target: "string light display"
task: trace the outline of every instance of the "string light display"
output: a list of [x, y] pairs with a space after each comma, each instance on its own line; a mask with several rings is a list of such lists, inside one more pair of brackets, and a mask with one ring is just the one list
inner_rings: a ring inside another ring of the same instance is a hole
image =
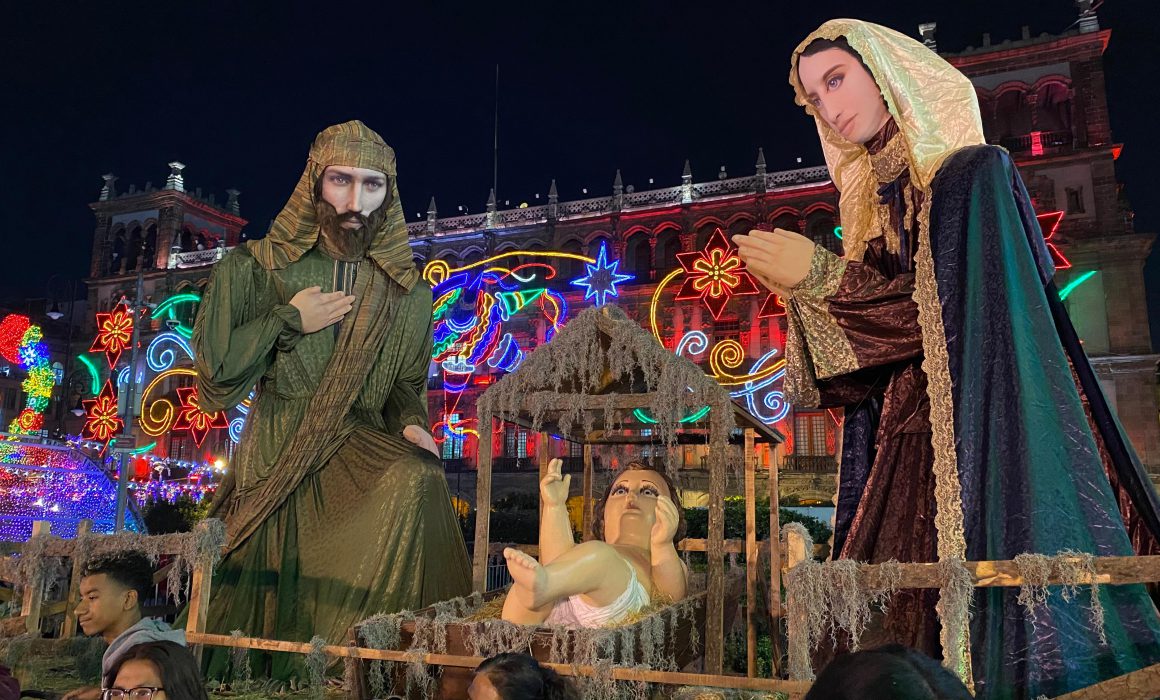
[[124, 429], [124, 422], [119, 413], [117, 396], [112, 384], [111, 380], [107, 380], [100, 393], [92, 399], [82, 401], [82, 405], [85, 409], [86, 417], [82, 432], [82, 437], [87, 440], [92, 440], [102, 445], [102, 450], [106, 448], [109, 442]]
[[200, 447], [209, 431], [214, 428], [228, 428], [229, 424], [224, 412], [205, 413], [199, 406], [197, 386], [177, 387], [177, 392], [181, 402], [181, 407], [173, 424], [172, 431], [189, 431], [196, 446]]
[[1069, 260], [1063, 255], [1052, 241], [1064, 216], [1064, 211], [1055, 211], [1037, 215], [1037, 220], [1044, 235], [1044, 240], [1050, 253], [1056, 269], [1069, 269], [1072, 265]]
[[701, 300], [715, 320], [719, 319], [726, 305], [732, 297], [759, 294], [758, 287], [738, 254], [737, 248], [728, 240], [721, 229], [717, 228], [709, 239], [704, 250], [676, 254], [686, 278], [676, 295], [675, 300]]
[[57, 379], [50, 364], [47, 348], [42, 342], [42, 332], [39, 326], [30, 323], [28, 317], [12, 313], [0, 321], [0, 355], [9, 362], [17, 364], [27, 373], [21, 387], [26, 396], [25, 406], [8, 427], [8, 432], [17, 435], [38, 433], [43, 427], [44, 411], [48, 408]]
[[[32, 445], [17, 441], [0, 442], [0, 541], [25, 541], [31, 536], [33, 520], [48, 520], [52, 525], [52, 534], [67, 537], [74, 536], [81, 519], [93, 520], [93, 532], [104, 533], [112, 532], [115, 526], [116, 486], [107, 471], [78, 451], [65, 446]], [[130, 530], [138, 531], [140, 526], [135, 514], [130, 513], [126, 524]]]
[[134, 319], [127, 304], [121, 302], [111, 312], [105, 313], [100, 312], [96, 314], [97, 335], [91, 347], [89, 352], [101, 352], [105, 354], [110, 369], [115, 368], [122, 352], [128, 347], [132, 340]]
[[448, 440], [463, 441], [470, 437], [478, 437], [474, 418], [458, 419], [460, 398], [473, 382], [486, 381], [491, 372], [507, 373], [517, 369], [527, 354], [512, 333], [505, 331], [505, 325], [520, 314], [533, 313], [544, 320], [544, 341], [550, 340], [566, 320], [568, 311], [564, 296], [546, 285], [560, 276], [551, 262], [563, 260], [581, 261], [586, 265], [587, 275], [570, 283], [586, 288], [601, 299], [616, 295], [615, 285], [625, 280], [616, 272], [618, 261], [609, 262], [603, 247], [598, 260], [577, 254], [540, 251], [510, 251], [454, 269], [441, 260], [434, 260], [424, 268], [423, 277], [433, 288], [433, 340], [432, 363], [442, 374], [446, 401], [443, 418], [433, 426], [432, 435], [438, 443]]

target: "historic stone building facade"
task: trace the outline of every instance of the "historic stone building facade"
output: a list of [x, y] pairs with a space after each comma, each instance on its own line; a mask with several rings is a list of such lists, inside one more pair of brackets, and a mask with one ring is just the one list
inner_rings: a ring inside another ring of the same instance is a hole
[[[1014, 155], [1040, 212], [1063, 212], [1051, 241], [1072, 265], [1058, 272], [1057, 283], [1109, 397], [1146, 466], [1160, 475], [1160, 425], [1157, 420], [1156, 371], [1144, 294], [1143, 264], [1155, 236], [1133, 230], [1131, 212], [1121, 196], [1113, 165], [1121, 147], [1110, 134], [1102, 60], [1111, 32], [1100, 30], [1094, 14], [1086, 12], [1075, 31], [1059, 36], [1044, 35], [993, 45], [985, 35], [982, 47], [943, 55], [967, 74], [977, 86], [988, 141], [1005, 147]], [[426, 220], [408, 225], [414, 255], [421, 266], [439, 260], [452, 270], [505, 254], [496, 264], [511, 268], [538, 262], [551, 264], [555, 274], [545, 285], [566, 304], [569, 316], [592, 302], [571, 282], [586, 273], [583, 261], [542, 255], [551, 251], [595, 258], [602, 246], [633, 279], [620, 285], [616, 303], [649, 328], [655, 290], [680, 267], [677, 254], [703, 250], [717, 228], [730, 235], [764, 225], [800, 231], [831, 250], [840, 251], [837, 193], [823, 166], [769, 173], [759, 151], [753, 174], [697, 182], [687, 163], [679, 185], [662, 189], [636, 189], [615, 173], [608, 196], [561, 202], [553, 183], [543, 204], [500, 210], [493, 196], [483, 213], [442, 219], [432, 199]], [[185, 190], [182, 163], [173, 163], [165, 187], [117, 192], [111, 174], [93, 209], [96, 216], [89, 299], [91, 309], [106, 310], [123, 297], [133, 298], [136, 277], [141, 276], [147, 301], [203, 286], [213, 263], [239, 240], [243, 221], [233, 189], [224, 205]], [[707, 348], [732, 340], [746, 355], [734, 365], [741, 371], [784, 343], [784, 318], [760, 316], [764, 294], [732, 298], [717, 319], [698, 301], [673, 302], [666, 291], [654, 320], [663, 343], [710, 368], [711, 349], [694, 356], [681, 342], [692, 330], [701, 332]], [[808, 501], [828, 501], [834, 491], [836, 415], [824, 411], [788, 410], [776, 424], [789, 439], [777, 452], [761, 455], [780, 466], [783, 492]], [[447, 425], [468, 425], [474, 416], [474, 397], [502, 373], [504, 363], [479, 363], [449, 386], [446, 366], [433, 364], [428, 388], [432, 420], [440, 434]], [[507, 427], [496, 438], [499, 470], [520, 471], [529, 468], [536, 438]], [[502, 329], [525, 352], [551, 335], [550, 313], [513, 313]], [[474, 467], [472, 439], [449, 436], [442, 445], [453, 485]], [[923, 39], [935, 51], [935, 25], [921, 26]], [[683, 460], [694, 468], [702, 455], [688, 447]], [[779, 412], [775, 396], [755, 410]], [[470, 292], [455, 301], [470, 308], [474, 298]], [[170, 454], [185, 449], [180, 441], [166, 448]], [[164, 324], [154, 322], [148, 333], [161, 332]]]

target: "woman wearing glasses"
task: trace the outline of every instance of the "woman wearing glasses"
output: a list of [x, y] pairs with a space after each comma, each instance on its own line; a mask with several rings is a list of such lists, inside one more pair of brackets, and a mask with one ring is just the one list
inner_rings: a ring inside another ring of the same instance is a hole
[[140, 644], [133, 647], [120, 658], [105, 679], [102, 700], [208, 700], [197, 661], [186, 647], [171, 642], [161, 641]]

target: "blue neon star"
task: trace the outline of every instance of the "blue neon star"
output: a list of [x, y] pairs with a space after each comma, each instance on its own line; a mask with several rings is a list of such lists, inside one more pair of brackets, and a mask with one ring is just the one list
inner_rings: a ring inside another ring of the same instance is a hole
[[599, 307], [606, 304], [608, 296], [615, 297], [619, 296], [615, 285], [635, 279], [633, 275], [618, 273], [619, 259], [608, 263], [606, 245], [602, 242], [595, 264], [584, 263], [588, 274], [572, 281], [572, 285], [586, 287], [585, 299], [596, 297], [595, 305]]

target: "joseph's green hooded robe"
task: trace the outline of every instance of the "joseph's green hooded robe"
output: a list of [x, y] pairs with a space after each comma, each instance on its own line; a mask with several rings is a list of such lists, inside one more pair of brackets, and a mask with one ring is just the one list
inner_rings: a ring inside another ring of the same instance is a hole
[[[429, 429], [425, 387], [432, 344], [431, 293], [413, 264], [397, 187], [394, 152], [379, 136], [359, 121], [326, 128], [315, 140], [301, 181], [265, 238], [236, 247], [217, 264], [202, 301], [193, 336], [200, 403], [207, 412], [230, 409], [258, 388], [227, 480], [214, 504], [215, 514], [224, 518], [229, 532], [228, 553], [214, 577], [207, 632], [225, 634], [235, 631], [269, 639], [307, 641], [318, 634], [331, 643], [345, 643], [351, 625], [376, 613], [413, 609], [468, 593], [471, 572], [439, 459], [401, 437], [405, 425]], [[384, 214], [362, 260], [340, 263], [321, 250], [314, 188], [327, 165], [367, 168], [386, 173], [389, 182]], [[298, 291], [317, 285], [332, 292], [337, 268], [347, 280], [353, 271], [354, 307], [337, 326], [304, 335], [298, 310], [288, 303]], [[279, 654], [268, 668], [254, 655], [255, 670], [282, 679], [303, 675], [301, 657]], [[209, 660], [209, 677], [222, 678], [228, 661], [228, 649], [214, 649]]]

